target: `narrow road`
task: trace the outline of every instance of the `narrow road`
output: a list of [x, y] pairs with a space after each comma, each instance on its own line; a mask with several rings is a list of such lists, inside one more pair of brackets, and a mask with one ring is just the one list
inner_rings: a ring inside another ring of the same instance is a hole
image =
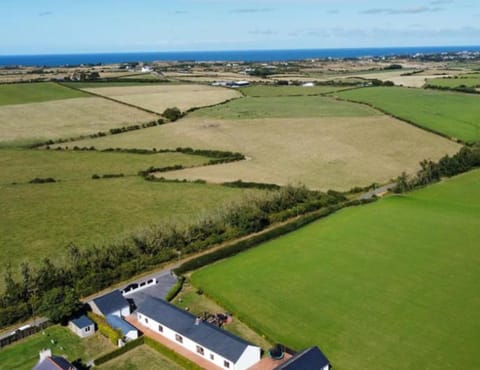
[[358, 197], [358, 200], [366, 200], [370, 199], [374, 196], [378, 196], [384, 193], [393, 189], [396, 185], [396, 183], [391, 183], [374, 189], [370, 191], [365, 193]]

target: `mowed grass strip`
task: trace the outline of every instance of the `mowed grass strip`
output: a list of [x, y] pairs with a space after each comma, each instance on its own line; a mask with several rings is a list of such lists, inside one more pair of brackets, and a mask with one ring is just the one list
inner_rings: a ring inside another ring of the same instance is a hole
[[374, 87], [347, 91], [337, 93], [340, 98], [366, 103], [370, 104], [398, 117], [408, 120], [426, 129], [467, 142], [472, 142], [480, 140], [480, 96], [459, 93], [417, 89], [411, 89], [396, 87]]
[[[69, 99], [18, 105], [0, 106], [0, 139], [1, 145], [26, 145], [31, 143], [53, 139], [75, 137], [81, 135], [97, 133], [99, 131], [107, 131], [112, 128], [125, 126], [157, 120], [157, 116], [149, 113], [101, 98], [93, 97]], [[68, 91], [75, 91], [70, 89], [64, 88]]]
[[339, 117], [368, 116], [380, 115], [375, 110], [365, 106], [346, 102], [336, 101], [329, 97], [313, 96], [271, 96], [259, 98], [248, 97], [231, 101], [226, 104], [219, 105], [199, 110], [191, 113], [191, 117], [198, 117], [222, 119], [228, 120], [237, 119], [276, 118], [324, 117], [331, 116]]
[[109, 87], [87, 88], [86, 91], [105, 96], [130, 104], [159, 113], [170, 107], [177, 107], [183, 111], [193, 108], [213, 105], [235, 98], [242, 97], [238, 91], [221, 87], [215, 87], [206, 85], [190, 84], [144, 84], [144, 85], [116, 87]]
[[0, 149], [0, 185], [8, 185], [14, 183], [25, 183], [35, 178], [46, 178], [51, 177], [60, 181], [85, 181], [91, 179], [92, 175], [115, 174], [123, 174], [127, 176], [137, 175], [140, 170], [145, 170], [150, 167], [164, 167], [178, 165], [188, 167], [206, 164], [209, 159], [201, 156], [188, 155], [181, 153], [139, 154], [115, 152], [77, 151], [33, 150], [9, 149]]
[[50, 348], [53, 355], [66, 357], [71, 362], [82, 359], [84, 363], [104, 353], [114, 350], [116, 348], [106, 338], [97, 333], [93, 336], [85, 339], [81, 339], [67, 328], [63, 327], [57, 325], [44, 330], [44, 334], [40, 332], [6, 347], [0, 350], [0, 360], [1, 368], [7, 370], [31, 370], [39, 360], [39, 352], [43, 349]]
[[30, 83], [8, 84], [0, 84], [0, 106], [18, 104], [23, 104], [56, 100], [68, 99], [84, 97], [88, 97], [89, 95], [80, 91], [73, 90], [52, 82], [46, 82], [44, 83]]
[[25, 184], [4, 186], [0, 186], [0, 207], [2, 214], [0, 221], [0, 260], [4, 263], [11, 262], [15, 268], [23, 261], [28, 261], [35, 265], [48, 255], [57, 263], [62, 264], [63, 257], [67, 255], [67, 246], [72, 242], [82, 248], [96, 245], [101, 246], [112, 242], [121, 240], [135, 232], [145, 230], [158, 223], [185, 224], [196, 222], [202, 215], [211, 214], [227, 203], [242, 199], [245, 194], [254, 192], [218, 186], [187, 183], [160, 183], [148, 182], [139, 176], [122, 178], [76, 181], [42, 184]]
[[299, 96], [318, 95], [342, 90], [352, 88], [349, 86], [342, 86], [320, 85], [311, 87], [295, 86], [275, 86], [256, 85], [240, 89], [245, 95], [255, 97], [263, 97], [286, 96]]
[[192, 275], [192, 282], [234, 313], [274, 340], [298, 349], [319, 344], [337, 369], [480, 369], [478, 346], [480, 342], [480, 300], [478, 292], [480, 253], [480, 171], [476, 170], [404, 196], [394, 196], [370, 205], [346, 210], [234, 257], [198, 271]]

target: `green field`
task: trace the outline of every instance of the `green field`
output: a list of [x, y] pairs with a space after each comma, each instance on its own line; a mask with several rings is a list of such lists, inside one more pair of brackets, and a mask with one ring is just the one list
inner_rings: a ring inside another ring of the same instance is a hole
[[106, 370], [146, 370], [144, 369], [153, 370], [182, 370], [183, 368], [172, 362], [157, 352], [146, 345], [142, 345], [100, 366], [96, 367], [97, 369]]
[[371, 88], [356, 89], [336, 94], [341, 98], [370, 104], [398, 117], [409, 120], [422, 127], [467, 142], [480, 141], [480, 96], [450, 92], [394, 87], [375, 87]]
[[70, 89], [51, 82], [47, 82], [43, 83], [30, 83], [8, 84], [0, 84], [0, 106], [7, 105], [33, 103], [84, 97], [88, 97], [88, 94]]
[[480, 369], [478, 350], [480, 339], [480, 300], [478, 292], [480, 253], [480, 171], [476, 170], [404, 196], [393, 196], [370, 205], [345, 210], [240, 255], [193, 273], [192, 282], [237, 315], [274, 340], [298, 349], [319, 344], [336, 369]]
[[195, 111], [190, 115], [193, 117], [204, 117], [222, 119], [244, 119], [267, 118], [318, 117], [335, 116], [339, 117], [364, 116], [378, 115], [375, 111], [368, 107], [359, 105], [355, 105], [347, 102], [335, 102], [332, 98], [317, 96], [299, 96], [287, 97], [268, 97], [258, 98], [248, 97], [231, 101], [229, 103], [216, 106]]
[[93, 174], [118, 174], [122, 173], [126, 176], [136, 175], [140, 170], [144, 170], [150, 167], [166, 167], [180, 164], [186, 167], [203, 165], [207, 163], [209, 158], [201, 156], [189, 155], [178, 153], [138, 154], [115, 152], [79, 151], [33, 150], [9, 149], [0, 149], [0, 186], [14, 183], [25, 183], [37, 177], [42, 178], [51, 177], [59, 181], [82, 180], [90, 180]]
[[[59, 326], [54, 326], [45, 330], [45, 335], [41, 332], [6, 347], [0, 350], [0, 367], [4, 370], [31, 370], [39, 360], [39, 351], [45, 348], [50, 348], [53, 355], [62, 356], [66, 357], [71, 362], [81, 359], [83, 363], [95, 358], [104, 353], [112, 351], [115, 347], [105, 338], [98, 333], [89, 338], [81, 339], [67, 328]], [[56, 341], [53, 345], [51, 340]]]
[[[16, 267], [23, 259], [35, 263], [50, 255], [59, 263], [66, 252], [66, 247], [71, 241], [81, 246], [101, 245], [129, 235], [133, 232], [161, 222], [178, 223], [194, 222], [202, 214], [211, 212], [226, 202], [241, 198], [245, 191], [220, 186], [185, 183], [155, 183], [146, 181], [135, 173], [152, 165], [162, 167], [176, 164], [197, 165], [205, 162], [207, 158], [174, 153], [147, 155], [117, 153], [2, 150], [0, 158], [0, 206], [2, 213], [0, 220], [0, 260], [3, 264], [9, 261]], [[93, 173], [101, 174], [125, 173], [125, 178], [91, 180]], [[42, 184], [31, 184], [27, 182], [36, 177], [52, 177], [61, 182]]]
[[343, 90], [351, 87], [346, 87], [325, 85], [321, 85], [312, 87], [294, 86], [271, 86], [256, 85], [240, 89], [245, 95], [255, 97], [266, 97], [289, 96], [300, 96], [317, 95]]
[[480, 75], [464, 75], [457, 78], [443, 78], [427, 79], [427, 85], [433, 86], [453, 88], [464, 87], [480, 88]]

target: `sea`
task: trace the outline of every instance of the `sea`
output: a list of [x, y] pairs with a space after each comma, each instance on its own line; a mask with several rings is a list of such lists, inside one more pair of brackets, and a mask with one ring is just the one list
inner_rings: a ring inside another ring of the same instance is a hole
[[450, 53], [467, 51], [472, 52], [480, 52], [480, 46], [426, 46], [422, 47], [404, 47], [370, 48], [305, 49], [275, 50], [241, 50], [219, 51], [184, 51], [150, 52], [85, 53], [71, 54], [50, 54], [28, 55], [0, 55], [0, 66], [43, 66], [47, 67], [72, 66], [91, 64], [106, 64], [136, 62], [171, 61], [201, 62], [224, 61], [264, 62], [277, 61], [290, 61], [323, 58], [334, 58], [334, 59], [404, 55]]

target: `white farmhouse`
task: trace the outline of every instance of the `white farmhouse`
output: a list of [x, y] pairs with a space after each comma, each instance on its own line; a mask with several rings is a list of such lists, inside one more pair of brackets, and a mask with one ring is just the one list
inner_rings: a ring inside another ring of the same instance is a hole
[[138, 322], [142, 325], [209, 361], [220, 368], [234, 370], [246, 370], [261, 360], [261, 348], [254, 345], [226, 331], [208, 323], [202, 321], [193, 315], [172, 305], [165, 301], [148, 296], [143, 301], [139, 302], [138, 309], [136, 313]]

